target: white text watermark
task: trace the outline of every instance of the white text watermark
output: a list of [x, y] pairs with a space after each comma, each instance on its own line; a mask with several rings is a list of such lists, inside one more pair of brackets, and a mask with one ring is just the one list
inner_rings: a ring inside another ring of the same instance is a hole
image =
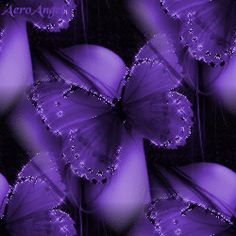
[[17, 16], [21, 15], [36, 16], [36, 15], [43, 18], [47, 18], [49, 19], [53, 18], [56, 14], [63, 14], [65, 10], [61, 8], [51, 7], [46, 7], [42, 5], [40, 5], [36, 8], [28, 7], [19, 7], [11, 5], [10, 5], [4, 9], [1, 13], [2, 16], [7, 15], [9, 15], [14, 18]]

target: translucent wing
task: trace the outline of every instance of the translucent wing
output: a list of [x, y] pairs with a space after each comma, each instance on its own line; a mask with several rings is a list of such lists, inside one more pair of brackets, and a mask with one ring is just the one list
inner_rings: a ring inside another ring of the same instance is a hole
[[146, 215], [147, 217], [154, 226], [157, 232], [162, 236], [174, 236], [178, 235], [187, 236], [191, 235], [194, 236], [209, 236], [213, 235], [224, 236], [234, 236], [235, 230], [233, 234], [233, 226], [231, 221], [220, 214], [219, 213], [194, 203], [188, 202], [179, 198], [171, 197], [170, 198], [157, 200], [149, 206]]
[[145, 60], [143, 59], [157, 60], [167, 67], [169, 70], [173, 75], [175, 77], [181, 81], [181, 74], [183, 69], [179, 62], [179, 61], [178, 57], [176, 53], [177, 51], [175, 46], [167, 35], [163, 34], [157, 34], [148, 41], [141, 49], [136, 56], [136, 60]]
[[119, 151], [121, 134], [122, 130], [122, 125], [111, 104], [103, 98], [80, 88], [67, 85], [63, 82], [51, 82], [53, 81], [39, 83], [32, 92], [32, 100], [45, 122], [54, 133], [63, 135], [63, 156], [71, 166], [74, 172], [75, 173], [88, 179], [94, 179], [95, 182], [100, 181], [104, 182], [106, 177], [116, 168], [118, 159], [117, 156]]
[[34, 157], [23, 167], [21, 171], [18, 175], [18, 179], [22, 178], [26, 178], [33, 177], [37, 179], [38, 178], [45, 180], [50, 186], [56, 192], [63, 198], [65, 194], [65, 185], [64, 185], [57, 161], [53, 155], [54, 154], [48, 153], [41, 153], [39, 154], [38, 154]]
[[[6, 227], [8, 231], [11, 235], [21, 235], [28, 236], [37, 235], [35, 236], [49, 235], [54, 236], [58, 232], [58, 228], [61, 223], [60, 221], [56, 221], [55, 215], [52, 215], [51, 210], [60, 204], [62, 200], [58, 194], [47, 183], [39, 179], [28, 179], [24, 181], [16, 184], [12, 193], [13, 195], [10, 197], [6, 215], [5, 217]], [[71, 228], [70, 224], [68, 228]], [[65, 233], [64, 235], [70, 235]]]
[[[44, 30], [48, 30], [54, 32], [60, 31], [62, 29], [68, 27], [70, 21], [73, 19], [75, 6], [74, 0], [19, 0], [15, 0], [13, 5], [9, 6], [18, 10], [13, 10], [20, 15], [25, 17], [29, 21], [34, 24], [38, 28]], [[10, 9], [5, 9], [8, 10]]]
[[51, 222], [53, 225], [53, 232], [52, 236], [54, 235], [61, 236], [73, 236], [77, 235], [74, 225], [75, 224], [68, 214], [59, 210], [52, 210], [50, 214], [51, 218]]
[[164, 8], [172, 17], [180, 19], [181, 23], [181, 37], [183, 41], [189, 48], [192, 55], [199, 60], [203, 60], [213, 66], [217, 64], [223, 65], [229, 56], [233, 53], [235, 45], [235, 32], [236, 20], [235, 15], [236, 5], [234, 1], [214, 0], [213, 1], [205, 0], [196, 1], [194, 0], [187, 1], [175, 0], [161, 0], [161, 3]]
[[105, 183], [108, 177], [113, 174], [117, 167], [119, 159], [119, 155], [121, 139], [122, 135], [122, 124], [118, 118], [114, 113], [107, 113], [83, 122], [78, 128], [76, 132], [72, 133], [65, 139], [64, 143], [63, 156], [71, 165], [73, 172], [80, 176], [92, 181], [95, 183], [100, 182]]
[[41, 81], [53, 75], [62, 78], [64, 81], [86, 87], [101, 94], [108, 99], [112, 99], [120, 95], [121, 79], [125, 77], [127, 69], [125, 64], [120, 57], [109, 49], [95, 45], [85, 44], [83, 45], [77, 45], [67, 48], [55, 50], [47, 50], [40, 52], [34, 64], [34, 74], [37, 81]]
[[59, 135], [68, 134], [72, 131], [75, 131], [78, 127], [81, 124], [85, 121], [100, 115], [108, 113], [111, 109], [111, 107], [106, 100], [101, 97], [96, 96], [88, 91], [81, 88], [69, 85], [62, 81], [48, 81], [46, 82], [39, 82], [33, 89], [31, 93], [31, 99], [32, 103], [36, 106], [38, 112], [43, 120], [51, 131], [55, 134]]
[[176, 92], [170, 92], [173, 88], [177, 87], [179, 83], [163, 64], [155, 62], [154, 63], [144, 62], [134, 68], [131, 75], [131, 78], [128, 82], [125, 93], [124, 98], [130, 124], [140, 131], [144, 137], [150, 140], [155, 144], [162, 147], [170, 148], [174, 148], [185, 144], [186, 139], [190, 134], [190, 130], [192, 123], [192, 118], [193, 114], [191, 109], [191, 105], [186, 97]]

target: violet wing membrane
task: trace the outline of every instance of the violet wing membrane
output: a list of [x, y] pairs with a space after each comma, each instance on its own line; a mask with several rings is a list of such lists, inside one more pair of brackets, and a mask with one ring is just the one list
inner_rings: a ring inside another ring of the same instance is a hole
[[173, 195], [166, 198], [158, 199], [152, 202], [147, 208], [146, 212], [146, 216], [154, 227], [154, 232], [156, 232], [156, 235], [165, 236], [174, 236], [178, 235], [187, 236], [191, 235], [194, 236], [214, 236], [232, 236], [236, 234], [235, 220], [234, 216], [225, 216], [222, 214], [203, 205], [184, 199], [177, 195]]
[[180, 24], [180, 37], [183, 44], [189, 48], [191, 55], [197, 59], [205, 62], [212, 66], [220, 65], [223, 66], [228, 59], [235, 51], [235, 38], [236, 16], [235, 18], [236, 2], [233, 0], [198, 0], [200, 1], [192, 0], [159, 0], [165, 12], [175, 19], [179, 20]]
[[121, 78], [122, 89], [119, 96], [109, 100], [102, 95], [87, 88], [77, 84], [65, 82], [66, 78], [58, 78], [53, 77], [46, 81], [38, 81], [34, 86], [30, 94], [30, 98], [47, 127], [53, 133], [62, 137], [63, 142], [62, 155], [64, 160], [68, 163], [75, 174], [85, 178], [95, 183], [105, 183], [118, 167], [119, 159], [119, 153], [122, 147], [122, 142], [124, 135], [132, 136], [135, 133], [150, 141], [155, 145], [166, 148], [174, 149], [185, 144], [187, 137], [189, 136], [192, 123], [192, 115], [191, 105], [187, 98], [183, 95], [174, 90], [180, 85], [180, 80], [181, 76], [167, 62], [176, 55], [172, 54], [167, 54], [169, 58], [165, 59], [156, 52], [160, 49], [156, 43], [155, 49], [152, 53], [156, 55], [155, 58], [145, 58], [149, 54], [147, 46], [142, 53], [138, 55], [132, 67], [127, 72], [125, 79]]
[[[1, 205], [4, 213], [1, 217], [0, 223], [1, 235], [8, 236], [30, 236], [34, 235], [39, 236], [48, 235], [55, 236], [53, 235], [68, 236], [77, 235], [74, 227], [74, 223], [68, 214], [58, 208], [65, 198], [65, 187], [61, 179], [55, 163], [48, 153], [43, 153], [35, 156], [22, 170], [19, 174], [16, 183], [9, 192], [5, 199], [5, 204]], [[48, 168], [42, 168], [46, 166]]]

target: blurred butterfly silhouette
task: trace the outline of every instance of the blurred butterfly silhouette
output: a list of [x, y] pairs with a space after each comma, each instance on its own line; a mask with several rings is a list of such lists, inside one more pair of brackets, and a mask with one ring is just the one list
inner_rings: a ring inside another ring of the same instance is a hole
[[[56, 208], [61, 204], [65, 196], [63, 192], [64, 187], [58, 174], [51, 163], [46, 172], [42, 172], [39, 165], [33, 164], [34, 161], [30, 161], [23, 169], [19, 175], [16, 184], [9, 192], [4, 204], [0, 205], [4, 213], [1, 217], [0, 222], [0, 235], [8, 236], [9, 235], [30, 236], [34, 235], [39, 236], [49, 235], [54, 236], [54, 235], [67, 236], [76, 235], [76, 231], [74, 227], [74, 223], [68, 214]], [[43, 155], [38, 155], [36, 158], [38, 163], [46, 160]], [[34, 168], [41, 173], [41, 175], [36, 176]], [[47, 172], [49, 176], [43, 174]], [[25, 177], [25, 176], [33, 175], [30, 177]]]
[[198, 1], [192, 0], [159, 0], [166, 13], [170, 14], [170, 16], [176, 19], [179, 19], [181, 23], [180, 34], [182, 42], [189, 48], [189, 52], [197, 59], [206, 62], [212, 66], [219, 65], [223, 66], [228, 59], [235, 51], [235, 35], [236, 19], [235, 15], [236, 7], [236, 2], [233, 0], [223, 1], [225, 0], [202, 0]]
[[225, 216], [222, 214], [203, 205], [183, 199], [181, 197], [173, 195], [165, 199], [159, 199], [151, 203], [148, 207], [146, 212], [146, 216], [149, 220], [154, 226], [157, 235], [166, 236], [177, 236], [175, 235], [188, 236], [190, 235], [195, 236], [214, 236], [212, 235], [221, 236], [232, 236], [236, 234], [235, 216]]
[[90, 180], [95, 183], [105, 183], [107, 179], [118, 168], [119, 155], [122, 145], [124, 135], [139, 135], [144, 138], [148, 139], [156, 146], [172, 149], [185, 144], [185, 140], [190, 134], [190, 130], [192, 123], [192, 114], [191, 105], [185, 96], [173, 90], [180, 85], [179, 66], [175, 55], [166, 45], [166, 41], [161, 38], [156, 37], [143, 47], [137, 55], [134, 64], [128, 72], [124, 80], [120, 79], [124, 86], [113, 94], [119, 93], [120, 95], [111, 99], [108, 98], [95, 91], [73, 83], [65, 82], [66, 79], [62, 78], [53, 79], [36, 83], [31, 92], [30, 98], [44, 122], [47, 126], [54, 134], [62, 136], [63, 142], [62, 156], [68, 163], [75, 174]]

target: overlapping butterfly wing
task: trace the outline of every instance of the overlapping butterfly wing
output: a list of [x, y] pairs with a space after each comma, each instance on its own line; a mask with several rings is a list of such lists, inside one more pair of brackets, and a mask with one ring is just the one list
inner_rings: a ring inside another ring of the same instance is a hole
[[[40, 29], [47, 30], [54, 32], [60, 31], [62, 29], [68, 27], [69, 23], [74, 17], [74, 10], [76, 6], [74, 0], [45, 0], [41, 1], [33, 0], [15, 0], [13, 6], [9, 6], [15, 8], [14, 12], [18, 12], [22, 17], [22, 15], [29, 21], [33, 24]], [[21, 15], [20, 13], [21, 10]]]
[[52, 210], [56, 207], [61, 203], [62, 199], [46, 181], [39, 179], [30, 178], [23, 181], [19, 181], [15, 186], [12, 192], [9, 196], [9, 200], [5, 217], [5, 221], [7, 232], [11, 235], [29, 236], [36, 235], [34, 236], [51, 235], [49, 236], [59, 235], [63, 236], [76, 235], [76, 229], [75, 231], [73, 220], [67, 214], [62, 212], [58, 210]]
[[143, 46], [135, 57], [136, 61], [148, 59], [149, 60], [157, 60], [166, 66], [173, 74], [173, 79], [175, 79], [176, 83], [181, 81], [182, 80], [181, 75], [183, 71], [182, 61], [181, 60], [181, 65], [178, 55], [178, 46], [173, 43], [170, 36], [163, 33], [159, 33], [155, 35]]
[[64, 199], [66, 194], [65, 191], [66, 188], [64, 180], [62, 178], [62, 174], [59, 165], [58, 161], [52, 153], [46, 152], [41, 152], [43, 153], [39, 153], [32, 158], [22, 169], [18, 175], [18, 179], [30, 178], [34, 177], [33, 178], [37, 179], [39, 178], [47, 182], [50, 186], [58, 195], [62, 199]]
[[214, 0], [211, 1], [207, 0], [201, 0], [197, 1], [193, 0], [160, 0], [161, 4], [166, 12], [174, 18], [180, 19], [181, 23], [181, 28], [180, 32], [183, 43], [188, 46], [192, 55], [199, 60], [203, 60], [213, 66], [218, 64], [223, 65], [228, 58], [228, 56], [232, 54], [235, 49], [235, 32], [236, 20], [235, 15], [236, 5], [234, 1]]
[[[191, 108], [191, 104], [185, 96], [172, 90], [180, 86], [181, 80], [181, 69], [176, 54], [172, 50], [165, 53], [164, 47], [159, 45], [158, 37], [150, 41], [141, 51], [138, 55], [139, 63], [135, 63], [135, 64], [131, 71], [124, 95], [124, 101], [125, 103], [129, 121], [133, 127], [140, 131], [142, 135], [156, 145], [172, 149], [185, 144], [186, 139], [190, 135], [190, 131], [192, 123], [192, 118], [193, 114]], [[164, 40], [162, 44], [166, 44], [167, 40]]]
[[117, 167], [120, 144], [122, 125], [118, 118], [113, 111], [113, 107], [105, 98], [81, 88], [66, 84], [61, 81], [49, 81], [40, 83], [33, 89], [31, 98], [42, 118], [48, 127], [54, 134], [61, 135], [63, 139], [63, 157], [71, 166], [72, 170], [78, 175], [86, 178], [95, 182], [105, 182], [107, 177], [111, 175]]
[[213, 235], [222, 236], [231, 236], [236, 235], [231, 221], [219, 213], [202, 206], [184, 200], [178, 197], [170, 197], [166, 199], [161, 199], [157, 200], [151, 204], [147, 209], [146, 216], [154, 226], [156, 233], [162, 236], [177, 236], [175, 235], [188, 236], [190, 235], [195, 236], [209, 236]]

